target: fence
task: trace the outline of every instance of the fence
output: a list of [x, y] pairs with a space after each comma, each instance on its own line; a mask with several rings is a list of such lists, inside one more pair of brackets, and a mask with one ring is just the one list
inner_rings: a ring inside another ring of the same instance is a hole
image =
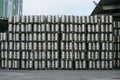
[[22, 70], [20, 69], [31, 70], [87, 70], [92, 69], [96, 70], [109, 69], [120, 69], [120, 22], [113, 22], [112, 17], [113, 16], [59, 16], [46, 16], [42, 15], [40, 16], [19, 16], [9, 17], [8, 22], [9, 27], [7, 32], [4, 32], [0, 33], [0, 68], [3, 69], [15, 69]]

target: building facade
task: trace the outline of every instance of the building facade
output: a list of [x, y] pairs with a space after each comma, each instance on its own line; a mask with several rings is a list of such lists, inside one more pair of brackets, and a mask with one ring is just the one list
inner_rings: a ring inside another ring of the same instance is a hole
[[6, 17], [16, 15], [22, 15], [22, 12], [23, 0], [0, 0], [0, 17]]
[[91, 14], [92, 15], [112, 15], [114, 20], [116, 21], [120, 21], [120, 0], [100, 0], [100, 1], [97, 5], [96, 7]]

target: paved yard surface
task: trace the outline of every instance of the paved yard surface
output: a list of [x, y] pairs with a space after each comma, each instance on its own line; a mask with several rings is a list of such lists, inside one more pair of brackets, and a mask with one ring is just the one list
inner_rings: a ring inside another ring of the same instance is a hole
[[28, 71], [30, 70], [25, 71], [21, 70], [23, 71], [12, 70], [8, 71], [9, 70], [0, 70], [0, 80], [120, 80], [120, 70], [107, 70], [103, 71], [105, 70], [100, 71], [98, 70], [99, 71], [95, 70], [90, 70], [92, 71], [88, 70], [84, 70], [72, 71], [74, 70], [70, 71], [54, 70], [43, 71], [45, 70], [41, 71]]

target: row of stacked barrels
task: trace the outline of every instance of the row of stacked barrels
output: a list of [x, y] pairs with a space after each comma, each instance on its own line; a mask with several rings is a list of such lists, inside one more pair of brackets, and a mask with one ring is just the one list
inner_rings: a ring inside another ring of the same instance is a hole
[[1, 68], [10, 69], [31, 69], [35, 70], [54, 69], [64, 69], [68, 70], [68, 69], [72, 70], [77, 69], [114, 69], [115, 65], [116, 54], [114, 51], [114, 43], [115, 39], [113, 37], [113, 23], [112, 16], [82, 16], [46, 16], [43, 15], [39, 16], [17, 16], [9, 17], [8, 20], [9, 27], [8, 28], [8, 32], [4, 33], [1, 33], [0, 42], [0, 66]]
[[113, 23], [114, 27], [114, 32], [113, 36], [115, 40], [114, 41], [114, 45], [115, 49], [114, 50], [115, 54], [114, 63], [116, 69], [119, 69], [120, 67], [120, 21], [116, 21]]

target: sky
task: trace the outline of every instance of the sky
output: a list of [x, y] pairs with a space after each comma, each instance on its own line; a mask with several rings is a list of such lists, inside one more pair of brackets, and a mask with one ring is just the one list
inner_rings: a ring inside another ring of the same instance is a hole
[[92, 11], [93, 11], [96, 6], [93, 2], [94, 1], [98, 3], [100, 0], [23, 0], [23, 14], [26, 15], [79, 15], [81, 16], [90, 15]]

